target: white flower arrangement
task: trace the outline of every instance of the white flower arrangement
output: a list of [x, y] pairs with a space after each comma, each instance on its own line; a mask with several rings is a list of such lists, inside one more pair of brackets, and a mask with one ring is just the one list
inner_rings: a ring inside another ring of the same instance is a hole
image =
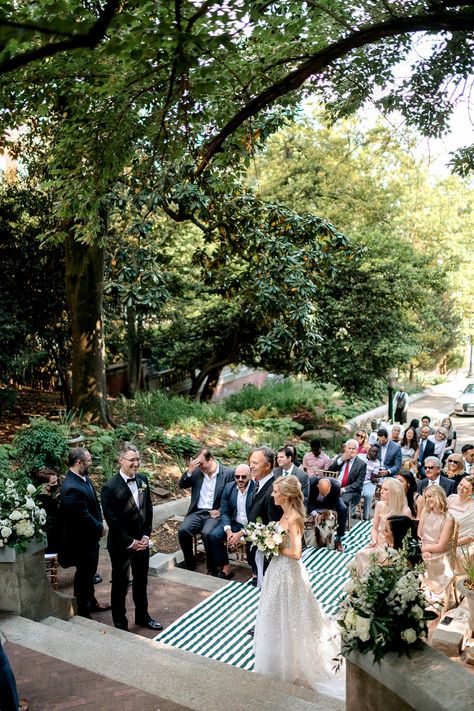
[[245, 528], [245, 536], [244, 540], [252, 544], [268, 558], [279, 555], [280, 547], [284, 542], [285, 538], [285, 533], [277, 522], [271, 521], [266, 525], [261, 522], [261, 518], [254, 522], [249, 522]]
[[436, 613], [427, 609], [429, 604], [421, 587], [421, 577], [424, 565], [412, 567], [408, 560], [408, 540], [402, 550], [394, 555], [388, 554], [386, 565], [381, 565], [375, 555], [362, 576], [358, 575], [354, 567], [350, 568], [352, 577], [345, 585], [346, 596], [342, 603], [338, 622], [341, 627], [342, 653], [347, 654], [353, 651], [365, 653], [372, 652], [376, 661], [380, 660], [389, 650], [409, 654], [410, 649], [419, 648], [428, 635], [428, 620], [436, 618]]
[[35, 501], [36, 486], [21, 477], [17, 479], [10, 478], [0, 479], [0, 548], [6, 546], [14, 548], [20, 552], [25, 550], [30, 542], [35, 538], [44, 536], [44, 528], [46, 521], [46, 514], [43, 508], [38, 507]]

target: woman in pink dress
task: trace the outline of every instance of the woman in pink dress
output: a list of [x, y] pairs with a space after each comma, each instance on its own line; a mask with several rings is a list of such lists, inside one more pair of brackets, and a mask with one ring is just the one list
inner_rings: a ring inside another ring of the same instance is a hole
[[421, 514], [418, 532], [422, 543], [421, 549], [426, 568], [424, 583], [427, 589], [435, 596], [443, 596], [452, 580], [454, 575], [451, 563], [451, 551], [454, 528], [454, 518], [448, 511], [448, 501], [444, 490], [440, 485], [432, 484], [425, 489], [423, 494], [425, 502], [425, 506]]

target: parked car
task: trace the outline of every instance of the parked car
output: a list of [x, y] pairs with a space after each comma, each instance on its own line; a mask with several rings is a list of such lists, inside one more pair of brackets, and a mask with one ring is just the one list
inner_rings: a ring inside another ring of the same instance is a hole
[[474, 415], [474, 383], [470, 383], [472, 384], [467, 385], [464, 391], [456, 398], [454, 407], [454, 411], [456, 415]]

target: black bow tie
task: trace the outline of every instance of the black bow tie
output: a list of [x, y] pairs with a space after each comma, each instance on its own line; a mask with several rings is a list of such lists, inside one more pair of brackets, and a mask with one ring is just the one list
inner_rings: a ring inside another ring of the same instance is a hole
[[136, 482], [136, 477], [131, 477], [133, 478], [128, 478], [126, 482], [128, 484], [135, 482]]

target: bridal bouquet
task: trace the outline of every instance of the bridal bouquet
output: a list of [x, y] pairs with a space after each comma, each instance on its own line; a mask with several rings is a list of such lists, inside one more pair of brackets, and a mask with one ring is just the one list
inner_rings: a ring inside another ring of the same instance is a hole
[[284, 534], [281, 529], [280, 525], [276, 522], [272, 521], [266, 525], [262, 523], [261, 519], [257, 519], [256, 523], [250, 522], [246, 524], [245, 531], [245, 536], [244, 540], [256, 546], [258, 550], [262, 552], [266, 558], [279, 555], [279, 549], [284, 540]]
[[0, 547], [7, 546], [15, 549], [19, 552], [25, 551], [32, 540], [38, 537], [44, 537], [44, 529], [46, 521], [46, 514], [43, 508], [38, 507], [35, 501], [36, 487], [26, 478], [4, 478], [0, 477]]
[[347, 654], [353, 651], [364, 653], [372, 652], [376, 661], [380, 660], [387, 652], [394, 651], [409, 654], [410, 649], [420, 648], [428, 633], [427, 621], [437, 617], [435, 612], [427, 610], [429, 603], [420, 585], [421, 575], [424, 569], [423, 565], [412, 567], [407, 559], [408, 552], [408, 542], [399, 553], [388, 557], [388, 565], [382, 565], [374, 558], [363, 575], [359, 576], [354, 567], [351, 569], [352, 577], [345, 585], [346, 597], [342, 603], [338, 622], [342, 629], [342, 653]]

